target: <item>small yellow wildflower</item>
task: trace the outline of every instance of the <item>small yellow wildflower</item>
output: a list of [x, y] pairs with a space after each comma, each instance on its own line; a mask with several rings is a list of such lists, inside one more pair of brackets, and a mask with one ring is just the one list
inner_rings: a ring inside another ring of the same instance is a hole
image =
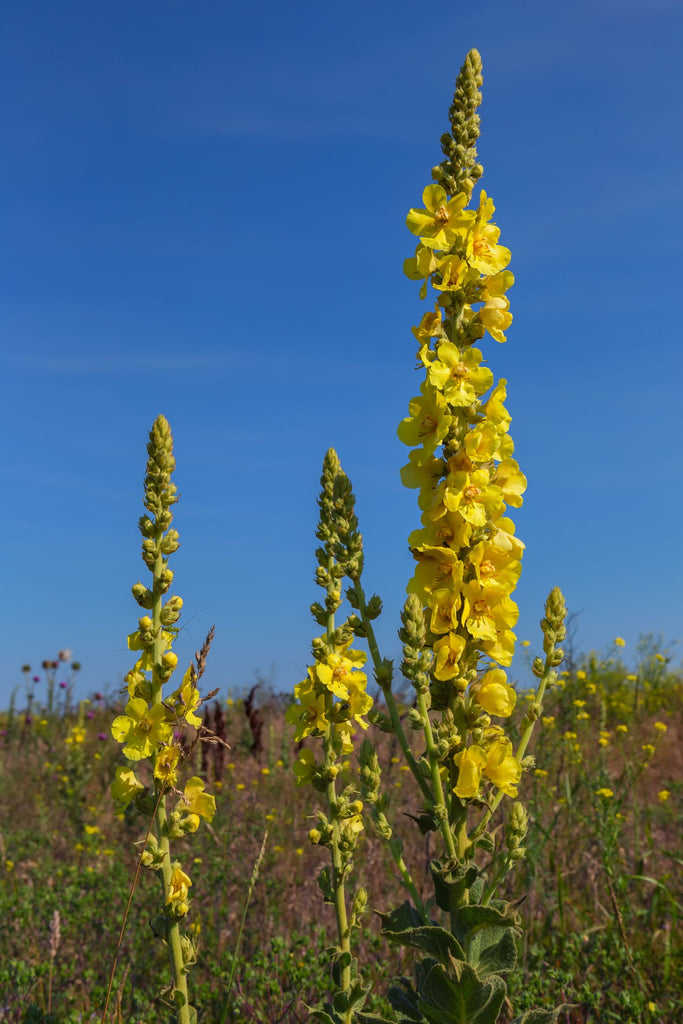
[[615, 637], [614, 642], [615, 646], [622, 648], [625, 647], [625, 640], [621, 637]]
[[662, 733], [666, 732], [668, 728], [666, 724], [658, 721], [654, 723], [654, 728], [658, 731]]
[[583, 670], [578, 670], [576, 673], [576, 678], [579, 680], [585, 680], [586, 678], [586, 672]]
[[245, 784], [241, 783], [239, 783], [236, 785], [236, 789], [240, 791], [245, 789]]
[[183, 872], [180, 867], [176, 865], [172, 874], [168, 892], [167, 900], [167, 904], [185, 902], [187, 898], [189, 887], [193, 884], [188, 875]]
[[548, 774], [547, 770], [541, 769], [535, 769], [533, 773], [535, 777], [540, 778], [546, 778]]
[[629, 727], [624, 724], [620, 724], [616, 726], [616, 732], [623, 734], [629, 733], [628, 732], [628, 728]]
[[526, 640], [522, 640], [521, 642], [521, 646], [526, 647], [530, 646], [530, 641]]
[[661, 663], [665, 663], [666, 659], [662, 654], [658, 653], [654, 655], [655, 660]]
[[666, 802], [669, 798], [671, 794], [669, 790], [663, 789], [658, 792], [658, 800], [661, 802]]
[[612, 790], [606, 787], [602, 787], [596, 791], [596, 795], [600, 796], [606, 799], [611, 799], [614, 795]]
[[637, 681], [638, 677], [636, 674], [627, 674], [625, 678], [628, 682], [633, 682]]
[[641, 748], [642, 750], [648, 758], [653, 756], [655, 752], [655, 747], [651, 744], [643, 744]]

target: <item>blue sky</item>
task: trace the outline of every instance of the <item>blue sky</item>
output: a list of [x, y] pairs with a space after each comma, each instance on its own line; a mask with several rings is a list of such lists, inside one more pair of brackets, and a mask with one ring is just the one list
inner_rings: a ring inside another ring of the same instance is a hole
[[354, 485], [366, 548], [366, 585], [386, 602], [380, 633], [387, 656], [398, 654], [395, 630], [412, 562], [405, 538], [419, 522], [415, 494], [400, 487], [399, 470], [408, 453], [394, 432], [419, 384], [410, 329], [423, 313], [416, 286], [402, 276], [402, 261], [415, 250], [404, 217], [429, 182], [458, 69], [470, 47], [481, 50], [485, 74], [480, 157], [517, 284], [509, 295], [515, 319], [504, 347], [489, 341], [485, 353], [494, 374], [506, 378], [516, 456], [530, 481], [524, 506], [514, 517], [526, 546], [517, 635], [539, 646], [538, 622], [549, 587], [560, 584], [577, 619], [578, 646], [607, 650], [616, 634], [627, 638], [627, 658], [641, 633], [662, 633], [668, 642], [682, 636], [680, 580], [683, 573], [679, 298], [683, 273], [681, 214], [682, 4], [665, 0], [439, 6], [394, 2], [182, 2], [26, 2], [5, 9], [0, 37], [2, 272], [0, 276], [2, 533], [4, 540], [4, 652], [0, 704], [6, 703], [24, 662], [35, 665], [67, 646], [84, 665], [78, 693], [117, 687], [131, 660], [124, 641], [138, 617], [129, 587], [144, 574], [138, 536], [147, 431], [159, 411], [170, 419], [176, 439], [180, 549], [173, 566], [185, 609], [178, 653], [187, 659], [214, 622], [218, 628], [206, 683], [239, 692], [259, 669], [284, 690], [302, 678], [312, 634], [315, 502], [323, 453], [334, 445]]

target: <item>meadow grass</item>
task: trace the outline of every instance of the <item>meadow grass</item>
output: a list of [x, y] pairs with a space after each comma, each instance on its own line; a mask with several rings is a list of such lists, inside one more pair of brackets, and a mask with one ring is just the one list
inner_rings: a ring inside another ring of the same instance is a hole
[[[678, 1021], [683, 1011], [679, 914], [680, 820], [683, 688], [680, 676], [652, 646], [642, 656], [637, 685], [617, 656], [580, 658], [549, 697], [538, 758], [544, 767], [526, 779], [524, 794], [531, 819], [526, 859], [506, 882], [506, 898], [519, 900], [524, 929], [519, 970], [509, 984], [516, 1012], [542, 1002], [576, 1001], [580, 1006], [566, 1018], [574, 1022]], [[72, 712], [43, 713], [37, 696], [29, 722], [20, 710], [2, 718], [0, 809], [2, 870], [0, 950], [0, 1020], [9, 1024], [46, 1020], [70, 1023], [99, 1020], [128, 891], [138, 856], [139, 824], [129, 816], [115, 817], [108, 788], [122, 755], [108, 733], [113, 716], [125, 701], [96, 698]], [[185, 842], [195, 884], [191, 928], [200, 948], [191, 981], [202, 1021], [221, 1021], [229, 977], [235, 970], [226, 1021], [293, 1022], [306, 1020], [305, 1003], [315, 1003], [330, 986], [327, 950], [335, 931], [333, 908], [322, 904], [315, 879], [326, 853], [308, 842], [307, 793], [295, 785], [291, 767], [298, 750], [283, 716], [287, 701], [264, 686], [249, 696], [205, 708], [215, 726], [214, 708], [219, 706], [229, 750], [224, 758], [214, 746], [195, 752], [194, 768], [214, 789], [218, 808], [213, 823]], [[137, 887], [120, 955], [109, 1020], [151, 1024], [164, 1015], [163, 1002], [148, 981], [166, 970], [163, 947], [148, 940], [157, 902], [157, 887], [146, 872]], [[407, 970], [399, 952], [380, 940], [376, 917], [370, 915], [357, 940], [366, 979], [379, 993], [366, 1005], [392, 1020], [392, 1012], [381, 997], [391, 977]], [[357, 850], [357, 869], [372, 895], [370, 906], [383, 912], [401, 897], [401, 886], [386, 846], [367, 832]], [[377, 740], [394, 821], [417, 812], [420, 800], [409, 772], [403, 771], [395, 738], [381, 734]], [[406, 853], [425, 900], [429, 893], [430, 837], [406, 831]], [[251, 874], [267, 829], [268, 837], [235, 964], [233, 953]], [[59, 912], [59, 942], [55, 949], [53, 918]]]

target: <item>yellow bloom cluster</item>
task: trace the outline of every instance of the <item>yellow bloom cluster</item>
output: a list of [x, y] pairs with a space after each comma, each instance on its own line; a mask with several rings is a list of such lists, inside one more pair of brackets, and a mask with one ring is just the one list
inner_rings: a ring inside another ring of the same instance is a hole
[[505, 268], [510, 258], [509, 250], [498, 244], [499, 229], [489, 221], [495, 207], [483, 191], [476, 211], [463, 209], [469, 197], [463, 194], [449, 199], [441, 185], [428, 185], [423, 194], [425, 209], [409, 211], [408, 227], [420, 236], [416, 256], [406, 262], [408, 276], [428, 278], [441, 295], [434, 311], [426, 314], [414, 332], [419, 344], [418, 357], [425, 370], [425, 379], [397, 433], [402, 441], [415, 448], [401, 476], [408, 487], [419, 487], [423, 526], [411, 535], [410, 544], [418, 565], [408, 590], [417, 593], [428, 610], [431, 631], [440, 638], [435, 642], [436, 677], [464, 689], [469, 681], [463, 667], [472, 661], [462, 655], [474, 647], [503, 666], [512, 663], [518, 609], [510, 597], [520, 575], [523, 544], [515, 537], [513, 524], [505, 515], [506, 505], [520, 506], [526, 481], [512, 455], [514, 446], [508, 431], [510, 417], [505, 407], [505, 380], [493, 387], [493, 373], [482, 365], [483, 353], [472, 344], [487, 332], [499, 342], [512, 319], [505, 293], [514, 280]]
[[[364, 652], [350, 649], [350, 640], [308, 668], [307, 678], [294, 687], [294, 695], [299, 703], [291, 705], [286, 713], [286, 720], [295, 727], [295, 738], [297, 742], [310, 735], [322, 735], [330, 725], [340, 738], [342, 755], [353, 752], [352, 732], [354, 720], [365, 730], [367, 723], [362, 717], [372, 708], [372, 699], [366, 691], [367, 675], [358, 669], [367, 660]], [[303, 767], [309, 763], [304, 759], [301, 765], [294, 766], [298, 782], [307, 782], [311, 774]], [[311, 754], [311, 772], [313, 767]]]
[[[518, 608], [511, 597], [520, 575], [523, 547], [507, 514], [507, 506], [520, 507], [527, 482], [514, 457], [504, 379], [496, 383], [475, 343], [487, 334], [502, 343], [512, 319], [506, 294], [514, 279], [507, 267], [511, 252], [499, 243], [500, 230], [492, 221], [494, 202], [482, 191], [476, 209], [467, 210], [472, 183], [468, 178], [459, 194], [449, 196], [440, 184], [430, 184], [423, 192], [424, 208], [409, 211], [407, 227], [419, 238], [415, 255], [403, 265], [409, 278], [422, 281], [421, 298], [426, 297], [428, 284], [439, 294], [433, 311], [427, 312], [413, 332], [418, 342], [418, 365], [424, 369], [424, 380], [398, 430], [399, 438], [413, 449], [401, 474], [404, 485], [418, 489], [422, 526], [410, 535], [409, 543], [417, 564], [407, 592], [416, 594], [424, 608], [433, 656], [432, 676], [442, 693], [433, 706], [451, 706], [453, 696], [466, 691], [487, 714], [507, 718], [514, 708], [515, 696], [502, 667], [512, 664]], [[513, 797], [522, 771], [501, 728], [495, 726], [454, 757], [460, 771], [454, 793], [461, 797], [476, 796], [483, 776]], [[479, 664], [482, 657], [494, 665], [481, 677]]]

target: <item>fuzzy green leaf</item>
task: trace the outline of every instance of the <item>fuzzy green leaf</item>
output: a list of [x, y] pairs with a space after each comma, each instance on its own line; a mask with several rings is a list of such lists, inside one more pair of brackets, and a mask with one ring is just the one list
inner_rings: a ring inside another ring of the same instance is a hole
[[456, 969], [457, 978], [448, 975], [440, 965], [436, 965], [429, 973], [421, 990], [418, 1006], [428, 1024], [495, 1024], [499, 1012], [506, 994], [506, 985], [500, 977], [491, 974], [484, 981], [478, 977], [476, 972], [469, 964], [453, 964]]

